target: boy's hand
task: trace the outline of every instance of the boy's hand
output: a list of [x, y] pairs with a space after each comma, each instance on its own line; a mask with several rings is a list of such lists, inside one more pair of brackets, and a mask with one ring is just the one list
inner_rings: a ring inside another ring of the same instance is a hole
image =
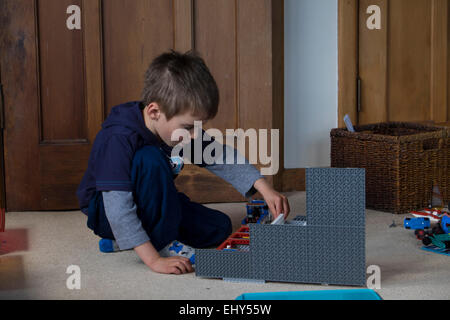
[[290, 210], [288, 199], [283, 195], [279, 193], [270, 186], [266, 180], [262, 178], [256, 181], [254, 185], [255, 189], [259, 191], [264, 198], [274, 219], [276, 219], [279, 215], [283, 213], [285, 219], [289, 216]]
[[194, 272], [194, 270], [188, 258], [180, 257], [168, 257], [166, 258], [160, 257], [148, 265], [151, 270], [155, 272], [167, 274], [177, 274], [177, 275]]
[[149, 240], [148, 242], [145, 243], [133, 249], [136, 250], [135, 251], [141, 259], [152, 271], [160, 273], [169, 274], [183, 274], [193, 272], [194, 270], [188, 258], [182, 257], [169, 257], [165, 258], [161, 257]]

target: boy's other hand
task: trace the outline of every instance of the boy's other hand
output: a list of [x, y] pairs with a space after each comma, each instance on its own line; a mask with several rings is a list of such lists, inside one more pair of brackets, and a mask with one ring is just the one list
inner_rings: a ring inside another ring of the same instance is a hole
[[177, 275], [194, 272], [194, 270], [188, 258], [182, 257], [160, 257], [148, 265], [151, 270], [155, 272], [167, 274], [177, 274]]
[[279, 215], [283, 213], [286, 220], [290, 212], [290, 208], [288, 200], [286, 197], [275, 190], [273, 188], [266, 180], [262, 178], [256, 181], [254, 185], [255, 189], [259, 191], [264, 198], [274, 219], [276, 219]]

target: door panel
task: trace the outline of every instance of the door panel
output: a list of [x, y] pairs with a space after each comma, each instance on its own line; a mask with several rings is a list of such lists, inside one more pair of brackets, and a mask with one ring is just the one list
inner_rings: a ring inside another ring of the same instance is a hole
[[[75, 191], [84, 172], [90, 149], [90, 141], [93, 131], [98, 130], [99, 125], [93, 109], [101, 107], [90, 95], [92, 91], [98, 89], [94, 86], [87, 90], [85, 67], [92, 59], [86, 59], [90, 46], [85, 40], [100, 33], [88, 29], [92, 22], [89, 21], [83, 31], [69, 31], [66, 27], [66, 7], [74, 2], [68, 1], [48, 0], [46, 1], [2, 1], [0, 25], [3, 31], [1, 41], [2, 52], [1, 56], [2, 82], [4, 86], [5, 120], [4, 136], [6, 200], [8, 210], [49, 210], [74, 209], [78, 206]], [[63, 27], [57, 28], [51, 23], [62, 24]], [[96, 123], [95, 127], [91, 127], [93, 119]], [[82, 8], [84, 3], [77, 2]]]
[[431, 52], [432, 48], [431, 37], [431, 1], [427, 0], [397, 0], [389, 2], [388, 14], [389, 18], [388, 25], [388, 71], [387, 75], [389, 89], [387, 97], [388, 105], [388, 119], [395, 121], [413, 121], [430, 119], [431, 85]]
[[[447, 65], [448, 43], [447, 37], [448, 21], [448, 0], [360, 0], [359, 27], [359, 74], [362, 80], [362, 108], [358, 116], [359, 124], [387, 121], [447, 121], [448, 117], [447, 94]], [[381, 10], [381, 30], [369, 30], [366, 24], [369, 17], [365, 10], [371, 5], [378, 5]]]
[[84, 99], [84, 89], [85, 85], [83, 45], [83, 32], [74, 32], [64, 28], [55, 28], [55, 24], [65, 26], [66, 15], [58, 13], [65, 12], [67, 7], [72, 4], [81, 6], [81, 1], [63, 0], [38, 1], [37, 15], [38, 27], [38, 36], [37, 51], [39, 58], [40, 89], [38, 93], [40, 97], [40, 109], [41, 143], [58, 143], [64, 141], [70, 142], [80, 140], [87, 141], [86, 107]]
[[209, 0], [197, 0], [195, 4], [195, 21], [194, 25], [195, 43], [195, 49], [202, 53], [205, 60], [218, 85], [220, 94], [220, 106], [217, 116], [207, 124], [206, 128], [216, 128], [221, 130], [238, 128], [238, 102], [237, 85], [238, 81], [237, 74], [237, 56], [236, 52], [238, 44], [236, 40], [236, 5], [235, 1], [222, 0], [214, 1], [213, 3]]
[[109, 0], [102, 1], [104, 62], [105, 107], [107, 116], [112, 107], [125, 102], [139, 100], [141, 96], [143, 86], [144, 74], [151, 61], [159, 54], [173, 48], [174, 41], [173, 12], [172, 1], [152, 0]]

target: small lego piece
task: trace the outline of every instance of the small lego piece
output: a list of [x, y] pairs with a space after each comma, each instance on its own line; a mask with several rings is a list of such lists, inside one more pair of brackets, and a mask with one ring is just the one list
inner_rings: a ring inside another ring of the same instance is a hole
[[280, 225], [284, 224], [284, 214], [280, 214], [271, 224], [274, 225]]
[[269, 212], [268, 207], [265, 201], [263, 200], [252, 200], [247, 203], [246, 207], [247, 211], [247, 215], [242, 221], [242, 225], [246, 225], [250, 223], [257, 223], [261, 224], [266, 223], [267, 220], [271, 221], [271, 216]]
[[220, 245], [217, 249], [218, 250], [233, 250], [235, 251], [239, 249], [241, 245], [242, 246], [248, 246], [250, 243], [251, 242], [247, 239], [238, 239], [228, 238], [227, 240]]
[[389, 227], [390, 228], [396, 228], [397, 226], [396, 222], [395, 221], [394, 219], [392, 223]]

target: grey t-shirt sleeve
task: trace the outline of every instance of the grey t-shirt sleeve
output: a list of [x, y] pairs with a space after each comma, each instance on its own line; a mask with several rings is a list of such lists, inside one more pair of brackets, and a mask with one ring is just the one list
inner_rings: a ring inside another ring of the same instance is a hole
[[137, 207], [134, 201], [132, 192], [124, 191], [103, 191], [102, 193], [105, 210], [105, 213], [116, 241], [121, 251], [134, 248], [150, 240], [148, 235], [143, 228], [140, 220], [137, 215]]
[[[222, 147], [222, 155], [217, 155], [215, 162], [210, 165], [206, 165], [205, 168], [209, 171], [223, 179], [229, 183], [240, 193], [247, 198], [251, 197], [256, 191], [254, 184], [257, 180], [263, 178], [258, 169], [249, 163], [247, 159], [240, 154], [237, 150], [225, 144]], [[216, 160], [221, 159], [221, 162]], [[215, 143], [219, 142], [212, 142]]]

